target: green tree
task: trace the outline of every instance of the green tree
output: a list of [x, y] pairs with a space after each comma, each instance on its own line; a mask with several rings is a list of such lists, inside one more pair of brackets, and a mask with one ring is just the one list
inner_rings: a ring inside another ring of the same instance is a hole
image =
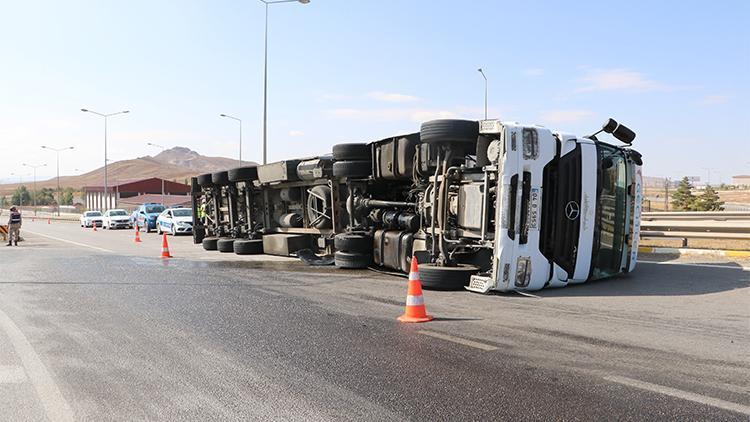
[[9, 206], [8, 199], [5, 195], [4, 195], [0, 197], [0, 208], [5, 208]]
[[33, 202], [30, 194], [25, 185], [21, 185], [20, 187], [16, 188], [12, 195], [11, 200], [12, 205], [29, 205]]
[[55, 190], [50, 188], [42, 188], [36, 192], [36, 206], [50, 205], [56, 203]]
[[722, 211], [723, 209], [724, 202], [720, 200], [718, 193], [709, 185], [707, 185], [702, 194], [696, 198], [693, 208], [696, 211]]
[[693, 206], [695, 202], [695, 197], [692, 192], [693, 187], [688, 178], [687, 177], [683, 177], [678, 186], [676, 192], [672, 196], [672, 205], [674, 210], [679, 211], [688, 211], [693, 210]]
[[70, 187], [66, 187], [68, 188], [63, 189], [60, 196], [61, 205], [72, 205], [73, 203], [73, 199], [75, 194], [75, 190]]

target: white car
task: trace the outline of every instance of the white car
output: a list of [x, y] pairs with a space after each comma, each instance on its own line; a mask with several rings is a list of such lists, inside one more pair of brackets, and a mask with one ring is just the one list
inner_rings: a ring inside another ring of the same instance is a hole
[[103, 229], [133, 228], [129, 214], [125, 210], [121, 209], [113, 209], [105, 211], [103, 218]]
[[98, 211], [86, 211], [81, 215], [80, 220], [79, 218], [81, 227], [91, 227], [95, 224], [100, 227], [102, 226], [102, 213]]
[[158, 216], [156, 223], [156, 227], [157, 233], [169, 233], [173, 235], [184, 233], [185, 234], [192, 233], [193, 223], [193, 218], [192, 209], [188, 208], [174, 208], [172, 209], [167, 209]]

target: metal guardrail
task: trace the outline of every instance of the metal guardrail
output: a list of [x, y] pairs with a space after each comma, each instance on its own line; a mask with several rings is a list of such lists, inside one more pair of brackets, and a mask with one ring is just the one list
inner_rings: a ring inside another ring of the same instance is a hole
[[683, 247], [687, 247], [687, 242], [689, 238], [750, 240], [750, 212], [647, 212], [642, 214], [641, 227], [641, 238], [663, 237], [674, 238], [681, 238]]

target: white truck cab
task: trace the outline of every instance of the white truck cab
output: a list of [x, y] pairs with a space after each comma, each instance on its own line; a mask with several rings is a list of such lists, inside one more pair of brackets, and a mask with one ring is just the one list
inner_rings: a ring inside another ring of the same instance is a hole
[[[480, 134], [492, 138], [487, 154], [497, 174], [499, 192], [496, 196], [494, 248], [491, 274], [473, 275], [466, 289], [482, 293], [491, 291], [536, 290], [546, 287], [561, 287], [631, 271], [635, 267], [640, 224], [641, 180], [641, 155], [632, 150], [598, 141], [596, 134], [585, 137], [553, 132], [540, 126], [526, 126], [494, 120], [480, 121]], [[610, 119], [603, 130], [628, 143], [636, 136], [633, 132]]]

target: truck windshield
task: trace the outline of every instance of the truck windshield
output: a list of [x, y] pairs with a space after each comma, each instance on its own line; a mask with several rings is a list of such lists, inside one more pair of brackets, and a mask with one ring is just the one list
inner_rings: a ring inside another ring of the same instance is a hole
[[599, 143], [597, 147], [599, 158], [597, 193], [598, 201], [594, 242], [594, 250], [592, 266], [592, 279], [599, 279], [621, 273], [623, 250], [626, 244], [625, 235], [627, 229], [626, 220], [628, 202], [627, 193], [626, 161], [622, 150], [608, 145]]

